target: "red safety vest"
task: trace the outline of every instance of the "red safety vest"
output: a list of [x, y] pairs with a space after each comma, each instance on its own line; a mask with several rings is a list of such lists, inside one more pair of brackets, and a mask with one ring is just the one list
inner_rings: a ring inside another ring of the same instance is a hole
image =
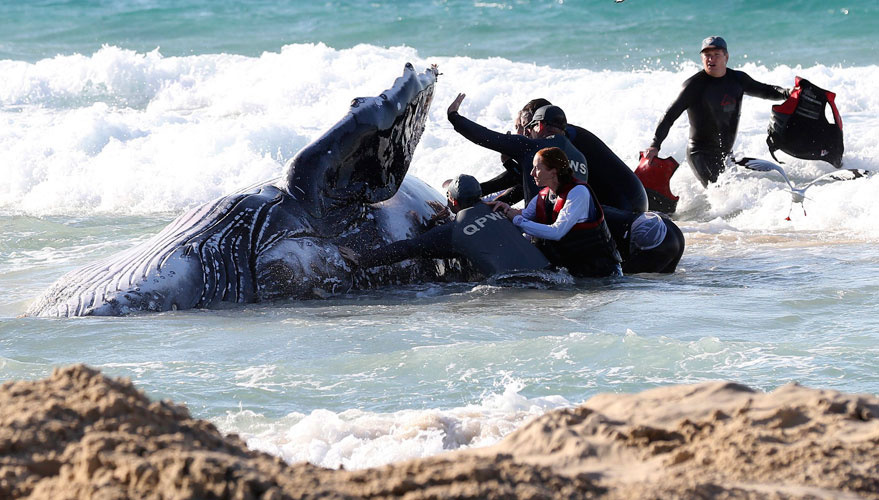
[[574, 225], [571, 230], [580, 230], [593, 229], [599, 226], [604, 220], [604, 215], [600, 205], [596, 201], [595, 195], [591, 188], [587, 184], [575, 180], [562, 187], [557, 194], [557, 198], [554, 205], [549, 209], [549, 200], [550, 188], [544, 187], [538, 194], [539, 198], [536, 207], [536, 216], [537, 222], [548, 225], [554, 223], [557, 219], [559, 214], [565, 203], [570, 190], [577, 185], [585, 186], [589, 190], [592, 204], [597, 208], [599, 215], [598, 219], [594, 221], [579, 222]]

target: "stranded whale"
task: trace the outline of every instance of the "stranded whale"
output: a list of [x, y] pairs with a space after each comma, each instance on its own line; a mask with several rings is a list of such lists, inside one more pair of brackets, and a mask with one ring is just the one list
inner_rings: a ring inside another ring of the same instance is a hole
[[153, 238], [126, 251], [64, 275], [30, 306], [27, 315], [52, 316], [119, 315], [134, 312], [216, 307], [224, 303], [247, 303], [284, 298], [307, 298], [376, 285], [448, 277], [463, 270], [454, 262], [425, 260], [354, 273], [338, 252], [339, 244], [362, 250], [418, 234], [422, 222], [435, 214], [430, 202], [444, 203], [444, 198], [423, 182], [406, 174], [428, 113], [438, 72], [433, 67], [419, 74], [408, 63], [402, 76], [396, 79], [392, 87], [377, 97], [355, 99], [348, 114], [325, 134], [301, 150], [286, 166], [284, 176], [218, 199], [183, 214]]

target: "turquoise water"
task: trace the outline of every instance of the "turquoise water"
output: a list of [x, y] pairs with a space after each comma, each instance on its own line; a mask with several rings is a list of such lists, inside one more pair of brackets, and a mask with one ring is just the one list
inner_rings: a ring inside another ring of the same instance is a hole
[[166, 56], [227, 53], [256, 56], [288, 44], [322, 42], [338, 50], [364, 44], [382, 47], [405, 46], [416, 48], [422, 56], [497, 58], [562, 67], [602, 69], [671, 68], [698, 51], [699, 41], [710, 34], [724, 34], [733, 54], [771, 65], [859, 65], [876, 63], [868, 48], [879, 22], [879, 5], [875, 2], [847, 2], [812, 0], [769, 2], [741, 0], [707, 4], [691, 0], [676, 0], [659, 2], [596, 0], [574, 1], [435, 1], [421, 2], [355, 0], [315, 2], [234, 1], [7, 1], [0, 4], [0, 18], [4, 22], [0, 58], [30, 61], [72, 53], [91, 54], [105, 44], [147, 53], [158, 48]]
[[[845, 167], [879, 170], [877, 60], [871, 52], [879, 7], [875, 2], [729, 2], [707, 7], [696, 2], [434, 2], [403, 8], [404, 2], [327, 2], [310, 5], [276, 2], [0, 2], [0, 229], [0, 380], [45, 377], [56, 366], [85, 361], [115, 376], [129, 376], [152, 396], [186, 402], [194, 414], [247, 437], [250, 445], [294, 461], [362, 467], [494, 442], [536, 414], [580, 402], [599, 392], [636, 391], [667, 384], [729, 378], [765, 390], [792, 381], [853, 392], [879, 393], [879, 292], [879, 176], [812, 187], [804, 207], [794, 205], [780, 178], [733, 169], [705, 191], [684, 164], [672, 180], [672, 191], [681, 196], [677, 220], [688, 241], [678, 272], [669, 276], [648, 275], [542, 290], [492, 287], [473, 283], [400, 287], [319, 300], [125, 317], [60, 320], [20, 318], [32, 299], [64, 273], [148, 239], [184, 210], [281, 173], [285, 161], [341, 118], [353, 97], [379, 94], [411, 61], [420, 70], [435, 62], [442, 71], [430, 116], [410, 172], [438, 188], [444, 180], [464, 171], [485, 179], [501, 170], [496, 154], [463, 141], [445, 120], [445, 109], [459, 91], [468, 93], [461, 112], [494, 129], [506, 131], [521, 104], [541, 95], [564, 107], [571, 120], [597, 134], [632, 167], [683, 80], [698, 70], [696, 49], [702, 37], [719, 32], [730, 42], [731, 63], [761, 81], [789, 86], [798, 74], [836, 92], [845, 127]], [[736, 152], [765, 158], [769, 102], [746, 98]], [[793, 182], [800, 185], [834, 169], [827, 164], [783, 158]], [[664, 144], [663, 153], [683, 159], [688, 131], [682, 117]]]

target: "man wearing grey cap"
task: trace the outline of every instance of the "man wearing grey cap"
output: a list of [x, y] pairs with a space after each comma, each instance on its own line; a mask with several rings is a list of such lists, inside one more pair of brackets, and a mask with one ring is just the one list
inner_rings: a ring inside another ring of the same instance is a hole
[[[549, 147], [558, 147], [565, 152], [576, 177], [583, 182], [588, 182], [588, 169], [586, 157], [570, 142], [566, 135], [567, 120], [564, 112], [559, 106], [547, 105], [535, 110], [531, 120], [524, 128], [530, 132], [526, 135], [520, 135], [496, 132], [466, 118], [459, 113], [459, 108], [465, 97], [464, 93], [459, 93], [447, 110], [447, 116], [454, 129], [470, 141], [503, 154], [515, 160], [518, 165], [531, 166], [535, 154], [540, 150]], [[521, 183], [526, 204], [538, 194], [539, 190], [530, 174], [530, 168], [521, 168]]]
[[790, 92], [780, 87], [757, 82], [744, 72], [727, 68], [729, 57], [726, 40], [718, 36], [711, 36], [703, 40], [701, 50], [702, 70], [684, 82], [681, 93], [668, 109], [656, 129], [653, 141], [644, 154], [649, 160], [655, 157], [675, 120], [686, 110], [690, 124], [689, 144], [687, 150], [687, 160], [696, 176], [705, 187], [711, 182], [715, 182], [725, 167], [725, 159], [731, 153], [735, 140], [741, 112], [741, 102], [744, 94], [770, 100], [785, 100]]
[[385, 265], [416, 257], [429, 258], [465, 258], [485, 278], [504, 273], [547, 269], [551, 264], [544, 256], [503, 214], [494, 212], [489, 206], [481, 201], [482, 192], [478, 181], [470, 175], [462, 174], [449, 181], [446, 185], [449, 209], [456, 214], [453, 220], [437, 226], [414, 238], [395, 242], [359, 255], [347, 247], [340, 247], [341, 254], [347, 260], [363, 268]]

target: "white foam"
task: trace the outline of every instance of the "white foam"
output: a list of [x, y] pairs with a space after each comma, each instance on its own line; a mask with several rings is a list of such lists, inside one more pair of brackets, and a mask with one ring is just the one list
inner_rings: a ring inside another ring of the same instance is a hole
[[[650, 142], [656, 123], [677, 94], [681, 83], [698, 69], [695, 62], [682, 63], [678, 71], [599, 71], [542, 67], [495, 58], [485, 59], [423, 57], [410, 48], [381, 48], [365, 45], [339, 51], [320, 44], [299, 44], [255, 58], [222, 54], [164, 58], [157, 50], [146, 55], [107, 46], [92, 55], [59, 56], [34, 63], [0, 61], [5, 80], [0, 81], [0, 144], [6, 159], [0, 186], [0, 211], [33, 215], [176, 212], [282, 173], [284, 161], [343, 117], [353, 97], [375, 95], [387, 88], [409, 60], [420, 69], [438, 62], [441, 72], [430, 117], [410, 171], [438, 189], [444, 180], [465, 171], [483, 180], [501, 171], [498, 154], [471, 144], [453, 131], [444, 114], [457, 92], [467, 93], [461, 113], [494, 130], [508, 130], [517, 109], [531, 98], [545, 97], [564, 108], [571, 121], [595, 132], [634, 169], [638, 152]], [[685, 229], [719, 218], [734, 231], [808, 230], [869, 239], [878, 238], [875, 177], [810, 188], [805, 217], [797, 205], [786, 222], [789, 204], [782, 180], [766, 174], [730, 172], [716, 185], [704, 191], [684, 163], [672, 181], [672, 191], [681, 196], [679, 216]], [[797, 74], [835, 92], [846, 130], [845, 167], [879, 170], [878, 117], [872, 112], [879, 104], [871, 82], [879, 67], [767, 67], [749, 63], [741, 67], [757, 80], [791, 87]], [[771, 101], [745, 98], [736, 152], [768, 159], [765, 139]], [[834, 169], [829, 164], [791, 159], [784, 166], [793, 180], [802, 183]], [[678, 119], [661, 152], [684, 161], [687, 136], [686, 117]]]
[[291, 463], [306, 461], [323, 467], [354, 469], [373, 467], [408, 459], [430, 456], [446, 451], [494, 444], [528, 420], [551, 409], [570, 406], [568, 401], [558, 396], [528, 399], [518, 394], [524, 387], [519, 381], [507, 381], [502, 394], [489, 394], [478, 404], [450, 409], [404, 410], [392, 413], [377, 413], [352, 409], [338, 413], [324, 409], [315, 410], [308, 414], [292, 413], [279, 419], [272, 419], [243, 408], [212, 421], [225, 433], [235, 432], [245, 439], [249, 447], [278, 456]]

